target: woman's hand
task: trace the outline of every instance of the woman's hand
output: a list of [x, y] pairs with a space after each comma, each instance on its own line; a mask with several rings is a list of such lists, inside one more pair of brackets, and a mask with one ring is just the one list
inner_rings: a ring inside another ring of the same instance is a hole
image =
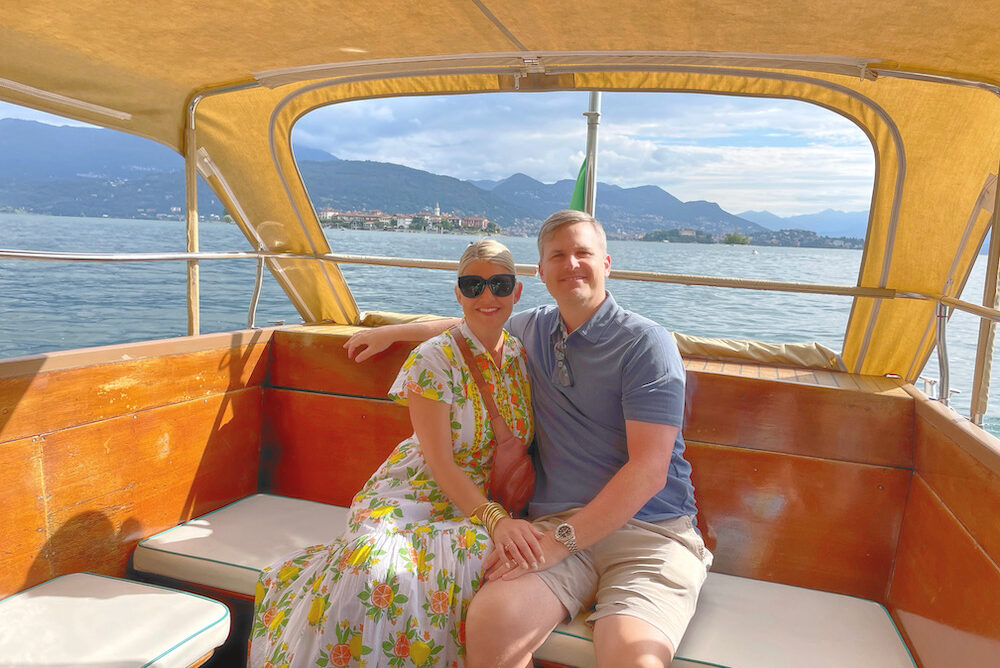
[[383, 351], [398, 340], [396, 333], [389, 327], [377, 327], [359, 331], [352, 334], [343, 346], [347, 351], [348, 358], [358, 362], [362, 362]]
[[391, 325], [384, 325], [359, 331], [350, 336], [343, 346], [347, 351], [348, 358], [358, 362], [362, 362], [384, 351], [394, 343], [401, 341], [424, 341], [443, 332], [461, 321], [457, 318], [438, 318], [438, 319]]
[[528, 521], [520, 519], [505, 518], [498, 521], [494, 529], [492, 536], [495, 552], [505, 560], [509, 566], [520, 566], [524, 568], [538, 568], [539, 562], [544, 563], [545, 559], [539, 540], [544, 534]]

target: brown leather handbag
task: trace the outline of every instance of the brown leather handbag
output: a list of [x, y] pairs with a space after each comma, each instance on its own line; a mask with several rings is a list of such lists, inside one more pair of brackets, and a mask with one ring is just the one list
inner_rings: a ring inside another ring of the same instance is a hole
[[490, 497], [501, 504], [513, 516], [519, 515], [526, 507], [532, 495], [535, 481], [535, 471], [531, 457], [527, 454], [528, 444], [514, 435], [499, 412], [492, 394], [477, 364], [463, 334], [458, 327], [453, 327], [451, 332], [473, 377], [482, 396], [492, 423], [496, 444], [492, 472], [489, 483]]

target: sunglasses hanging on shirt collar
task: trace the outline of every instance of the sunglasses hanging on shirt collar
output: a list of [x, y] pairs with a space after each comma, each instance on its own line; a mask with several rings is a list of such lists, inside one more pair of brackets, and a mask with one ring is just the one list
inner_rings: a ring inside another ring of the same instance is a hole
[[516, 283], [516, 276], [512, 274], [496, 274], [487, 278], [476, 275], [463, 275], [458, 277], [458, 288], [464, 296], [471, 299], [479, 297], [487, 286], [495, 297], [506, 297], [513, 293]]

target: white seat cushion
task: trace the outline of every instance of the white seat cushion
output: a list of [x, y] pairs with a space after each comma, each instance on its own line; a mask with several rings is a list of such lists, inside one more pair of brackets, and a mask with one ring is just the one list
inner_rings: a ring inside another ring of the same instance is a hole
[[119, 668], [153, 666], [161, 668], [190, 666], [225, 642], [230, 630], [229, 609], [221, 603], [199, 596], [155, 586], [87, 573], [77, 573], [58, 577], [0, 601], [0, 666], [30, 668], [77, 666], [112, 666]]
[[[716, 666], [722, 668], [769, 668], [792, 667], [913, 668], [914, 664], [889, 615], [880, 604], [863, 599], [710, 572], [700, 597], [698, 609], [677, 652], [673, 666]], [[253, 596], [259, 570], [288, 554], [309, 545], [328, 543], [343, 531], [349, 511], [345, 508], [260, 493], [141, 541], [132, 560], [135, 569]], [[537, 652], [537, 658], [585, 668], [595, 666], [591, 630], [583, 614], [568, 624], [561, 624]]]
[[[886, 609], [873, 601], [813, 590], [715, 573], [710, 573], [699, 598], [697, 611], [678, 649], [672, 666], [715, 666], [721, 668], [844, 668], [913, 668], [915, 665]], [[592, 634], [584, 613], [567, 624], [560, 625], [536, 654], [538, 658], [586, 668], [596, 665], [591, 642]]]
[[268, 565], [301, 548], [331, 542], [342, 533], [346, 525], [348, 509], [321, 503], [265, 494], [256, 494], [143, 540], [137, 546], [133, 555], [133, 567], [138, 571], [253, 596], [259, 572]]

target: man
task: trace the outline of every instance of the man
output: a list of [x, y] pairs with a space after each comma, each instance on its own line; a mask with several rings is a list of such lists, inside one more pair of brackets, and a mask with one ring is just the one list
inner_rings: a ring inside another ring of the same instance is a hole
[[[546, 219], [539, 233], [539, 274], [558, 306], [537, 308], [511, 316], [506, 328], [523, 342], [529, 358], [538, 449], [536, 490], [528, 513], [544, 533], [540, 541], [544, 557], [536, 566], [512, 566], [493, 555], [486, 562], [487, 582], [474, 597], [467, 619], [468, 666], [529, 666], [532, 655], [559, 621], [597, 602], [588, 620], [594, 623], [594, 645], [599, 666], [668, 666], [689, 621], [712, 558], [694, 527], [695, 503], [680, 430], [683, 418], [684, 368], [672, 337], [663, 327], [619, 307], [604, 287], [611, 268], [603, 229], [594, 217], [578, 211], [560, 211]], [[359, 361], [388, 345], [383, 334], [354, 337], [345, 346]], [[430, 335], [444, 329], [446, 322], [405, 325], [407, 335]], [[391, 340], [404, 337], [398, 328]]]

